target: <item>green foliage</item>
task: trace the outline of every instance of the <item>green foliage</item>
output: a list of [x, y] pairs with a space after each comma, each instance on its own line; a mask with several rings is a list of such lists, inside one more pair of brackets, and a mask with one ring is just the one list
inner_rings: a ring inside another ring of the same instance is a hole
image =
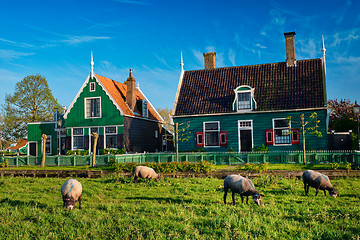
[[84, 156], [89, 155], [89, 150], [68, 150], [66, 153], [67, 156], [74, 155], [79, 155]]
[[268, 147], [263, 144], [261, 146], [255, 147], [252, 149], [253, 151], [260, 152], [267, 152], [269, 150]]
[[4, 168], [9, 167], [9, 163], [8, 159], [5, 159], [3, 163], [0, 163], [0, 168]]
[[53, 96], [51, 91], [49, 88], [46, 78], [39, 75], [28, 75], [21, 81], [16, 83], [14, 94], [6, 94], [5, 98], [5, 102], [2, 106], [3, 113], [3, 120], [1, 124], [2, 137], [6, 140], [11, 140], [16, 141], [20, 138], [26, 138], [27, 134], [27, 123], [32, 122], [39, 122], [52, 120], [53, 114], [56, 108], [61, 109], [61, 106]]
[[[210, 178], [163, 179], [159, 182], [133, 184], [130, 177], [114, 176], [96, 179], [78, 178], [83, 186], [82, 211], [77, 208], [70, 212], [62, 207], [60, 188], [66, 179], [58, 178], [38, 178], [6, 177], [0, 178], [0, 230], [0, 239], [37, 239], [200, 239], [341, 239], [360, 239], [360, 211], [359, 200], [360, 178], [335, 179], [330, 182], [342, 193], [336, 199], [325, 196], [321, 191], [315, 199], [315, 189], [310, 188], [309, 196], [305, 196], [302, 181], [265, 175], [252, 181], [259, 192], [265, 195], [262, 199], [262, 206], [256, 206], [250, 198], [248, 204], [241, 204], [240, 196], [235, 194], [237, 205], [223, 204], [223, 192], [220, 190], [224, 179]], [[228, 194], [228, 203], [231, 198], [231, 194]]]
[[238, 165], [237, 168], [239, 170], [241, 170], [254, 171], [258, 173], [263, 173], [261, 172], [266, 171], [269, 169], [269, 165], [266, 161], [265, 163], [258, 164], [252, 163], [247, 163], [243, 165]]
[[124, 148], [120, 149], [100, 149], [99, 152], [100, 155], [112, 154], [113, 155], [124, 154], [126, 153], [126, 149]]
[[194, 162], [196, 163], [183, 162], [177, 163], [179, 162], [171, 162], [163, 163], [149, 162], [141, 164], [135, 162], [121, 163], [116, 163], [115, 160], [110, 159], [108, 166], [111, 169], [118, 172], [132, 172], [134, 167], [139, 166], [137, 165], [147, 166], [152, 168], [158, 173], [170, 173], [179, 172], [190, 171], [198, 173], [207, 173], [213, 170], [214, 168], [214, 164], [204, 161]]

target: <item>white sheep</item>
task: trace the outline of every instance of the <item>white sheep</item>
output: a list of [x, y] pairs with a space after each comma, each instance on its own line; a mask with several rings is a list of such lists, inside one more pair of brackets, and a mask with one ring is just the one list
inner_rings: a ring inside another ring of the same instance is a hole
[[136, 166], [133, 171], [134, 178], [134, 182], [137, 183], [138, 178], [146, 179], [146, 183], [147, 182], [151, 179], [155, 179], [158, 181], [160, 180], [160, 176], [151, 168], [146, 166]]
[[304, 185], [305, 194], [307, 197], [309, 190], [310, 186], [316, 189], [316, 192], [315, 196], [317, 196], [319, 189], [324, 191], [325, 197], [326, 195], [326, 190], [328, 190], [331, 197], [337, 197], [337, 191], [332, 185], [330, 182], [329, 177], [325, 175], [315, 171], [311, 170], [307, 170], [302, 174], [302, 178]]
[[265, 196], [256, 191], [254, 185], [250, 179], [242, 177], [243, 176], [237, 175], [230, 175], [225, 178], [224, 183], [224, 204], [226, 204], [226, 199], [227, 193], [229, 189], [230, 188], [232, 192], [232, 198], [234, 206], [235, 204], [235, 193], [239, 193], [241, 197], [242, 202], [243, 204], [243, 197], [245, 196], [247, 197], [246, 202], [248, 205], [248, 199], [251, 195], [253, 199], [256, 204], [259, 205], [261, 204], [261, 196]]
[[81, 209], [81, 202], [82, 190], [82, 186], [80, 182], [74, 179], [69, 179], [63, 184], [61, 188], [61, 192], [63, 199], [63, 206], [67, 208], [68, 210], [72, 210], [75, 206], [75, 204], [78, 200], [79, 204], [79, 209]]

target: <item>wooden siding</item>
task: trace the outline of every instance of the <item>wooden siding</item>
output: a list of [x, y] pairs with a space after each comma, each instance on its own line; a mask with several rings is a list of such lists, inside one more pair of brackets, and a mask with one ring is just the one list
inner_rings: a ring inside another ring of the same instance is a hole
[[42, 134], [50, 135], [51, 137], [51, 155], [53, 155], [57, 154], [57, 133], [54, 128], [55, 128], [55, 123], [51, 122], [48, 122], [44, 123], [32, 123], [27, 125], [27, 137], [28, 142], [37, 142], [37, 154], [38, 156], [42, 155]]
[[[179, 141], [179, 149], [184, 151], [197, 149], [196, 140], [196, 132], [203, 132], [203, 122], [214, 121], [220, 121], [220, 131], [227, 131], [227, 146], [221, 147], [201, 147], [207, 151], [227, 151], [231, 148], [237, 152], [239, 151], [238, 128], [238, 120], [253, 120], [253, 146], [257, 147], [263, 144], [266, 146], [265, 139], [265, 129], [273, 129], [273, 119], [278, 118], [286, 118], [292, 115], [293, 121], [300, 121], [299, 116], [304, 113], [307, 118], [311, 113], [316, 112], [320, 121], [318, 130], [322, 133], [323, 137], [319, 138], [311, 135], [306, 135], [306, 150], [327, 150], [327, 139], [326, 132], [327, 134], [326, 123], [327, 112], [326, 108], [321, 110], [294, 111], [282, 112], [266, 112], [224, 115], [205, 116], [187, 117], [178, 117], [174, 118], [174, 122], [181, 123], [189, 121], [190, 128], [186, 132], [190, 132], [188, 141]], [[301, 138], [300, 144], [296, 144], [283, 146], [279, 145], [276, 146], [268, 145], [269, 151], [285, 151], [302, 150], [302, 135]], [[299, 124], [292, 123], [291, 128], [300, 128]], [[183, 124], [185, 127], [187, 124]]]
[[[158, 122], [146, 120], [138, 118], [128, 117], [124, 117], [124, 138], [125, 146], [128, 152], [142, 152], [146, 151], [149, 152], [162, 151], [162, 145], [161, 133]], [[155, 131], [158, 131], [158, 138], [155, 137]]]
[[[117, 125], [123, 125], [123, 116], [121, 116], [119, 111], [113, 103], [99, 84], [94, 80], [89, 80], [88, 84], [85, 86], [68, 114], [65, 123], [65, 128], [74, 127], [102, 126]], [[93, 118], [85, 119], [85, 98], [90, 98], [93, 97], [101, 97], [101, 118]], [[90, 82], [95, 82], [95, 91], [90, 92]]]

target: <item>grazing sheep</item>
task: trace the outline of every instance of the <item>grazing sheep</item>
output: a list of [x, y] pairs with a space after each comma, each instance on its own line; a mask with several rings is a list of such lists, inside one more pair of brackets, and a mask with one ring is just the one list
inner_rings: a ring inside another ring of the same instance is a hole
[[242, 202], [243, 204], [243, 197], [245, 196], [247, 197], [246, 202], [248, 205], [248, 199], [251, 195], [253, 199], [256, 204], [259, 205], [261, 204], [261, 198], [262, 194], [260, 194], [256, 191], [254, 186], [251, 180], [247, 178], [245, 178], [239, 175], [230, 175], [225, 178], [224, 183], [224, 204], [226, 204], [226, 199], [227, 193], [229, 189], [230, 188], [232, 192], [232, 198], [234, 206], [235, 204], [235, 193], [239, 193], [241, 197]]
[[134, 169], [133, 173], [134, 177], [134, 181], [136, 184], [139, 177], [147, 180], [145, 181], [147, 182], [151, 179], [155, 179], [158, 181], [160, 181], [160, 177], [152, 168], [145, 166], [136, 166]]
[[337, 191], [332, 185], [329, 180], [328, 176], [312, 170], [307, 170], [303, 173], [302, 177], [304, 185], [305, 194], [307, 197], [309, 189], [310, 186], [316, 189], [316, 193], [315, 196], [317, 196], [319, 189], [324, 191], [325, 197], [326, 195], [326, 190], [328, 190], [331, 197], [337, 197]]
[[81, 202], [82, 190], [82, 186], [80, 182], [74, 179], [69, 179], [63, 184], [61, 188], [61, 193], [63, 198], [64, 208], [65, 206], [68, 210], [72, 210], [75, 206], [75, 204], [78, 200], [79, 204], [79, 209], [81, 209]]

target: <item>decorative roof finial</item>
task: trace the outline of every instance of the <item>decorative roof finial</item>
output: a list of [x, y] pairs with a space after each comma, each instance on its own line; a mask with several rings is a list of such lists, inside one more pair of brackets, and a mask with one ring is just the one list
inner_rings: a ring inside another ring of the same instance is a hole
[[94, 66], [93, 68], [94, 64], [93, 59], [93, 54], [91, 50], [91, 61], [90, 66], [91, 64], [91, 70], [90, 77], [91, 79], [94, 78]]
[[326, 48], [325, 47], [324, 42], [324, 38], [322, 34], [322, 47], [323, 57], [325, 57]]
[[181, 51], [181, 61], [180, 65], [181, 67], [181, 71], [184, 71], [183, 65], [184, 66], [182, 53]]

